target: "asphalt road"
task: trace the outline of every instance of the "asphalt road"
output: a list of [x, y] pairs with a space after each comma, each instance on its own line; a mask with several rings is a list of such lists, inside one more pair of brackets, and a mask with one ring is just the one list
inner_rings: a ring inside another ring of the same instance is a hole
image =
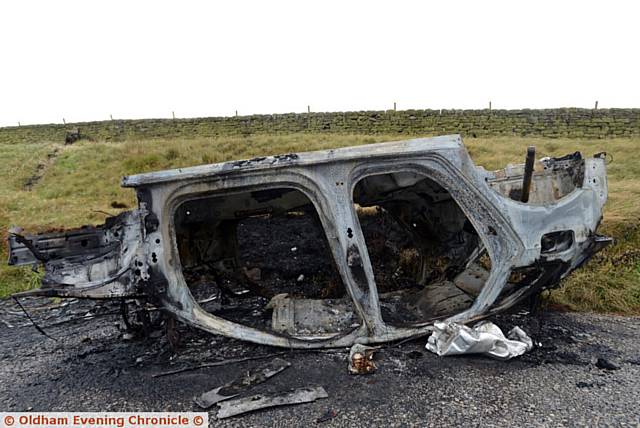
[[[326, 352], [288, 352], [283, 358], [292, 364], [290, 368], [252, 389], [248, 395], [273, 392], [311, 385], [322, 385], [330, 397], [312, 403], [263, 410], [219, 421], [214, 420], [215, 409], [211, 411], [211, 426], [411, 426], [590, 426], [597, 425], [640, 426], [640, 365], [639, 318], [548, 312], [542, 322], [521, 314], [501, 317], [495, 321], [501, 326], [521, 325], [543, 345], [521, 358], [505, 362], [477, 356], [439, 358], [424, 349], [425, 339], [381, 349], [376, 354], [377, 372], [359, 377], [348, 374], [345, 350]], [[225, 383], [260, 363], [253, 361], [188, 371], [158, 378], [154, 374], [226, 358], [261, 355], [283, 351], [209, 335], [181, 326], [182, 343], [177, 353], [172, 352], [165, 336], [158, 331], [155, 338], [124, 340], [117, 306], [78, 301], [62, 307], [44, 299], [29, 299], [24, 302], [34, 318], [55, 340], [49, 339], [37, 332], [12, 301], [0, 301], [0, 405], [3, 411], [199, 411], [192, 398], [207, 390]], [[617, 370], [597, 368], [598, 357], [618, 366]], [[316, 421], [330, 410], [337, 415], [325, 423]]]

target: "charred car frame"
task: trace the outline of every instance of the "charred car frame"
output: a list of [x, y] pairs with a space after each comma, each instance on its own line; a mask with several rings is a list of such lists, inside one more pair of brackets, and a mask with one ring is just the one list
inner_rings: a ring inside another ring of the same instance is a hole
[[[151, 303], [176, 319], [209, 332], [262, 344], [294, 348], [334, 347], [392, 341], [427, 334], [436, 320], [446, 319], [463, 323], [475, 321], [508, 308], [531, 295], [554, 286], [611, 240], [596, 234], [608, 192], [604, 155], [585, 158], [579, 153], [536, 161], [531, 149], [526, 163], [491, 172], [474, 164], [458, 135], [454, 135], [329, 150], [265, 157], [123, 177], [121, 185], [137, 189], [138, 208], [107, 219], [104, 225], [29, 236], [14, 228], [9, 236], [10, 265], [43, 264], [45, 272], [41, 288], [20, 294], [64, 297], [133, 299]], [[260, 295], [260, 278], [246, 274], [248, 268], [238, 260], [237, 226], [244, 219], [297, 214], [311, 216], [322, 232], [330, 258], [345, 293], [334, 298], [305, 298], [304, 293], [265, 293], [260, 296], [260, 311], [271, 311], [271, 322], [246, 322], [224, 314], [224, 302], [207, 311], [204, 302], [218, 298], [198, 299], [194, 290], [202, 265], [218, 275], [210, 287], [223, 288], [223, 278], [240, 278], [248, 290], [229, 293], [241, 300]], [[361, 216], [368, 211], [392, 218], [406, 234], [405, 242], [411, 242], [412, 285], [382, 289], [372, 258], [375, 244], [366, 240]]]

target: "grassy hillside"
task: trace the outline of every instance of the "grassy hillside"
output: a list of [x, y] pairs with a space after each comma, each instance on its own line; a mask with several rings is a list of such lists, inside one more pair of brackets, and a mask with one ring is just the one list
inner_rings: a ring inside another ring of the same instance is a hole
[[[135, 207], [134, 191], [119, 187], [120, 176], [128, 174], [279, 153], [305, 151], [402, 139], [408, 135], [338, 135], [307, 133], [273, 136], [223, 137], [183, 139], [155, 139], [119, 142], [81, 141], [69, 146], [48, 142], [21, 144], [0, 142], [0, 261], [0, 296], [35, 286], [39, 275], [26, 268], [10, 268], [6, 266], [6, 235], [10, 225], [18, 225], [30, 231], [101, 223], [107, 214], [116, 214], [126, 208], [113, 208], [122, 206]], [[580, 149], [586, 156], [605, 150], [613, 155], [613, 162], [608, 166], [610, 195], [601, 232], [614, 236], [617, 244], [610, 247], [569, 278], [561, 289], [553, 292], [552, 300], [578, 310], [591, 310], [633, 314], [640, 314], [640, 173], [640, 138], [601, 139], [596, 141], [513, 137], [467, 138], [465, 142], [475, 162], [489, 169], [497, 169], [510, 162], [522, 162], [526, 146], [536, 145], [540, 156], [558, 156]]]

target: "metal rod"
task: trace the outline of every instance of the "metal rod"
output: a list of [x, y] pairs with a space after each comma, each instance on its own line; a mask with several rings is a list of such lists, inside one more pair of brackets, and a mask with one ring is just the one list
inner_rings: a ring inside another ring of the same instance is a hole
[[527, 149], [526, 159], [521, 196], [521, 202], [528, 203], [530, 191], [533, 172], [534, 168], [535, 154], [535, 146], [529, 146]]

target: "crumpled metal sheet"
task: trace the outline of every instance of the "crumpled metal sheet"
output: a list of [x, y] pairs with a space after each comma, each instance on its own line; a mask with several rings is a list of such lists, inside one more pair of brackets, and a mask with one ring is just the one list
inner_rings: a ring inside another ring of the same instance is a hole
[[284, 392], [268, 395], [257, 395], [231, 400], [223, 401], [219, 403], [219, 409], [217, 415], [217, 419], [222, 419], [261, 409], [279, 406], [299, 404], [312, 402], [318, 399], [328, 398], [328, 395], [324, 388], [319, 385], [314, 387], [306, 387]]
[[239, 377], [227, 384], [213, 389], [204, 393], [195, 399], [195, 403], [203, 409], [207, 409], [217, 403], [226, 400], [233, 398], [253, 386], [261, 383], [281, 372], [292, 365], [288, 362], [279, 358], [274, 358], [273, 360], [255, 369], [242, 373]]
[[505, 336], [500, 328], [492, 322], [486, 321], [477, 324], [471, 328], [454, 322], [435, 322], [434, 330], [426, 345], [426, 349], [440, 356], [445, 356], [469, 354], [483, 354], [501, 360], [507, 360], [521, 355], [533, 349], [533, 343], [530, 337], [519, 327], [515, 327]]

